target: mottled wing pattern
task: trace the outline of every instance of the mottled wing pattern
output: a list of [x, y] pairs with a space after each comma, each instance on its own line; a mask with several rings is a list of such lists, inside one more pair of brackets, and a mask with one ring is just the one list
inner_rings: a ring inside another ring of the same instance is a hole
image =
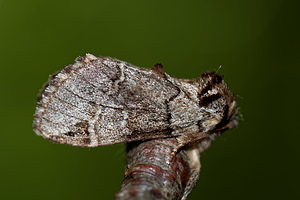
[[153, 70], [138, 68], [125, 62], [106, 57], [97, 58], [87, 53], [87, 56], [77, 58], [77, 62], [73, 65], [66, 66], [63, 70], [52, 76], [39, 97], [34, 122], [34, 129], [37, 134], [55, 142], [78, 146], [86, 146], [91, 147], [116, 143], [159, 137], [168, 136], [170, 127], [170, 117], [168, 113], [168, 102], [179, 93], [178, 88], [165, 78], [164, 73], [158, 70], [153, 74]]

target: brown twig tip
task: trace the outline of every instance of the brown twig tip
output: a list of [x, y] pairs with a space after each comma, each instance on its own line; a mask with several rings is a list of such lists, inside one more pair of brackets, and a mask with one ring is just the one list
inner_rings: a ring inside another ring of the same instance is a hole
[[157, 139], [144, 142], [139, 142], [129, 143], [127, 147], [128, 152], [127, 159], [127, 166], [125, 172], [125, 176], [122, 183], [120, 191], [116, 195], [116, 200], [129, 200], [154, 199], [158, 200], [163, 199], [185, 199], [196, 183], [198, 179], [200, 168], [200, 159], [198, 146], [190, 147], [189, 148], [178, 152], [170, 164], [166, 163], [170, 156], [174, 147], [178, 144], [176, 138], [169, 138], [165, 139]]

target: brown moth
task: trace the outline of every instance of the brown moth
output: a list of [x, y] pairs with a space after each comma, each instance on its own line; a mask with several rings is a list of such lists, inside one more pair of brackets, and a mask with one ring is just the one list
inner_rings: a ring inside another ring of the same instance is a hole
[[140, 68], [119, 60], [107, 57], [96, 57], [88, 53], [85, 57], [78, 57], [75, 64], [64, 67], [61, 71], [51, 76], [40, 95], [38, 99], [33, 125], [35, 133], [53, 142], [85, 147], [93, 147], [118, 143], [167, 137], [177, 137], [178, 145], [173, 151], [171, 159], [181, 147], [208, 138], [212, 139], [225, 130], [237, 126], [238, 118], [235, 97], [229, 90], [222, 77], [215, 73], [204, 73], [196, 79], [190, 80], [174, 78], [164, 72], [162, 65], [158, 64], [151, 69]]

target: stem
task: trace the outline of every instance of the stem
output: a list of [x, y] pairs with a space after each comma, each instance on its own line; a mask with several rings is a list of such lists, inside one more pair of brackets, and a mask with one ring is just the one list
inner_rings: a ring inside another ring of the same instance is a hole
[[191, 191], [198, 179], [200, 170], [200, 152], [209, 146], [210, 142], [205, 141], [189, 147], [178, 152], [170, 164], [166, 163], [171, 154], [173, 148], [175, 148], [177, 144], [176, 138], [166, 138], [164, 139], [156, 139], [143, 142], [132, 142], [127, 145], [127, 164], [123, 181], [121, 186], [121, 190], [116, 194], [116, 200], [149, 200], [153, 199], [157, 200], [164, 199], [186, 199], [187, 196]]

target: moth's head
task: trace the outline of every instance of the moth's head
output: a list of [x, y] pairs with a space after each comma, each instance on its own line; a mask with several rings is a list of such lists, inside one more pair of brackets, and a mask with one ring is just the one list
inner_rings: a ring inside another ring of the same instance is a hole
[[204, 114], [203, 125], [205, 127], [209, 127], [207, 131], [215, 133], [222, 132], [228, 129], [235, 127], [238, 123], [238, 110], [236, 106], [235, 96], [231, 93], [228, 87], [221, 76], [213, 72], [211, 73], [206, 72], [196, 79], [194, 84], [198, 87], [198, 93], [199, 105], [203, 110]]

